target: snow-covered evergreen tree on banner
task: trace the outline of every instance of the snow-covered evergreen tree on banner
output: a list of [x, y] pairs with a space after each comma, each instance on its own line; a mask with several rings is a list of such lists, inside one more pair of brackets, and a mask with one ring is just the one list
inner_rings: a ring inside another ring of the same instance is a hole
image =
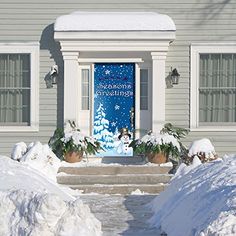
[[113, 133], [109, 131], [109, 122], [106, 118], [105, 119], [106, 115], [104, 111], [103, 105], [101, 102], [96, 112], [94, 123], [94, 138], [95, 138], [100, 142], [102, 147], [106, 150], [109, 150], [113, 148], [114, 146], [114, 144]]

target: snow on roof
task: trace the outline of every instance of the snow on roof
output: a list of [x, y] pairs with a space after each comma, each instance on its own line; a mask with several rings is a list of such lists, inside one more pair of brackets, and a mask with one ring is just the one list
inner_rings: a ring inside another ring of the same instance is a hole
[[172, 19], [168, 15], [160, 14], [153, 12], [81, 12], [77, 11], [72, 13], [68, 15], [64, 15], [57, 18], [54, 27], [54, 31], [175, 31], [176, 29], [175, 25]]

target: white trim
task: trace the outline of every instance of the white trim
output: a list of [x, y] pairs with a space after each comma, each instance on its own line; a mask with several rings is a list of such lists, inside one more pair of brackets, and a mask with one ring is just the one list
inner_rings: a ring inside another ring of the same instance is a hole
[[77, 60], [81, 63], [139, 63], [143, 62], [143, 59], [141, 58], [80, 58]]
[[30, 64], [31, 72], [30, 76], [31, 81], [30, 106], [30, 126], [0, 126], [0, 132], [38, 132], [39, 130], [39, 43], [37, 42], [32, 42], [28, 43], [0, 43], [0, 54], [3, 53], [29, 53], [30, 55]]
[[228, 43], [210, 43], [202, 44], [200, 43], [191, 45], [191, 66], [190, 71], [191, 69], [190, 75], [191, 79], [190, 88], [190, 130], [193, 131], [236, 131], [236, 122], [234, 126], [200, 126], [199, 123], [199, 95], [198, 91], [199, 85], [199, 57], [200, 53], [236, 53], [236, 44], [234, 43], [230, 43], [226, 42]]
[[92, 63], [91, 76], [91, 96], [90, 100], [91, 98], [90, 114], [90, 134], [93, 135], [94, 125], [94, 69], [95, 65], [93, 64]]
[[57, 41], [72, 40], [88, 40], [90, 39], [97, 40], [101, 39], [106, 40], [116, 40], [114, 39], [123, 40], [129, 40], [131, 39], [137, 41], [138, 39], [141, 40], [151, 39], [156, 40], [168, 40], [174, 40], [175, 38], [175, 31], [102, 31], [90, 31], [74, 32], [66, 31], [68, 32], [59, 31], [55, 31], [54, 33], [54, 37]]
[[140, 136], [140, 105], [140, 68], [139, 64], [136, 63], [135, 66], [135, 130], [137, 130], [136, 135], [135, 133], [135, 138], [139, 138]]
[[235, 126], [231, 126], [228, 128], [225, 127], [227, 126], [222, 127], [222, 128], [218, 126], [219, 127], [213, 127], [205, 126], [207, 127], [202, 128], [204, 127], [195, 128], [191, 128], [190, 131], [197, 132], [236, 132], [236, 128]]
[[62, 52], [115, 52], [119, 52], [124, 51], [122, 52], [141, 51], [149, 52], [156, 51], [168, 51], [169, 43], [171, 39], [159, 39], [154, 40], [150, 39], [140, 41], [134, 40], [117, 40], [113, 41], [103, 40], [80, 40], [76, 39], [78, 40], [58, 40], [56, 41], [60, 41], [61, 49]]
[[73, 100], [75, 103], [80, 100], [79, 99], [79, 81], [80, 81], [78, 61], [79, 53], [77, 52], [64, 52], [62, 53], [64, 60], [64, 120], [65, 122], [69, 120], [74, 121], [75, 121], [78, 126], [78, 109], [79, 111], [78, 105], [77, 105], [72, 106]]
[[166, 88], [165, 79], [165, 64], [167, 52], [153, 52], [151, 53], [152, 59], [152, 107], [152, 128], [153, 132], [158, 133], [162, 129], [164, 124], [165, 124], [165, 86]]

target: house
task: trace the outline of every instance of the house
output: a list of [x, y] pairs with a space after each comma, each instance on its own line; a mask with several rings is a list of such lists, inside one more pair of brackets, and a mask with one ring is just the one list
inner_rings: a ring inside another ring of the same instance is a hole
[[[0, 114], [0, 153], [8, 155], [15, 142], [23, 141], [27, 143], [38, 140], [46, 144], [56, 127], [62, 127], [65, 120], [74, 120], [85, 133], [101, 135], [99, 126], [106, 127], [106, 134], [111, 137], [121, 128], [136, 129], [139, 136], [151, 129], [158, 132], [166, 121], [185, 128], [190, 128], [191, 132], [185, 141], [188, 145], [192, 140], [207, 137], [213, 142], [218, 153], [236, 153], [236, 42], [235, 5], [232, 0], [207, 1], [187, 0], [178, 1], [172, 0], [167, 2], [149, 0], [144, 2], [127, 0], [123, 2], [118, 1], [104, 2], [50, 0], [46, 1], [12, 0], [6, 1], [0, 0]], [[172, 84], [172, 73], [175, 67], [180, 76], [179, 84]]]

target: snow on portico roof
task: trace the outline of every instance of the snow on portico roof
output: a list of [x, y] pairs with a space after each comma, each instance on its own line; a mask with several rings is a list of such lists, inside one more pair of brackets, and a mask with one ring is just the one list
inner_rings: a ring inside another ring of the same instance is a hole
[[77, 12], [72, 13], [68, 15], [64, 15], [57, 18], [54, 27], [54, 31], [175, 31], [176, 29], [175, 25], [172, 19], [168, 15], [160, 14], [153, 12]]

